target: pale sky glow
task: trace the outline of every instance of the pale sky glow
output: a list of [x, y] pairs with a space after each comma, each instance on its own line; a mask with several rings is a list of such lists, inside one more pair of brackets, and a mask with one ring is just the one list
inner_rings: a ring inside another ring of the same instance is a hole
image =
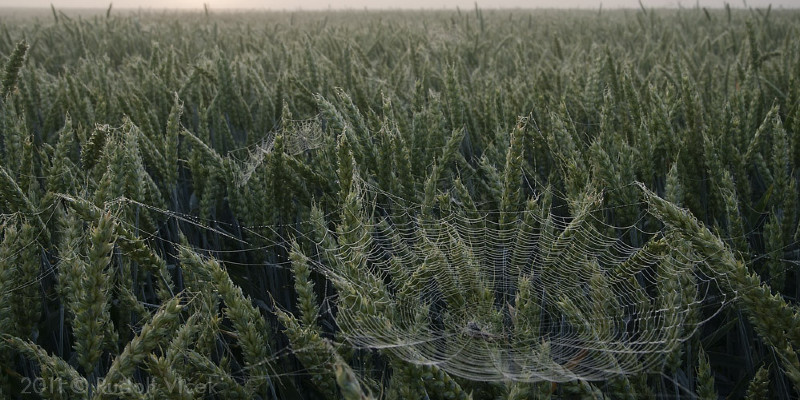
[[[204, 3], [208, 3], [211, 9], [254, 9], [287, 10], [362, 9], [366, 8], [373, 9], [439, 9], [459, 7], [463, 9], [472, 9], [476, 1], [468, 0], [255, 0], [113, 0], [114, 8], [175, 9], [202, 9]], [[494, 8], [598, 8], [602, 2], [603, 8], [616, 8], [620, 7], [639, 8], [639, 0], [495, 0], [491, 1], [478, 1], [478, 5], [483, 9]], [[49, 7], [51, 3], [57, 8], [108, 8], [109, 0], [0, 0], [0, 7]], [[726, 0], [641, 0], [646, 7], [678, 7], [691, 8], [698, 4], [703, 7], [718, 8], [724, 7]], [[751, 7], [765, 7], [772, 3], [773, 8], [800, 8], [800, 0], [747, 0], [747, 5]], [[732, 7], [741, 8], [744, 4], [742, 0], [728, 0]]]

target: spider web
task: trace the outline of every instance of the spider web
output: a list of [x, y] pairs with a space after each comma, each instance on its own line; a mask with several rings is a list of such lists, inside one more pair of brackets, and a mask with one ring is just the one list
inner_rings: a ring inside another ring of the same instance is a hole
[[[300, 120], [292, 120], [287, 123], [287, 131], [283, 132], [283, 141], [284, 151], [293, 155], [299, 154], [305, 151], [320, 148], [324, 143], [324, 135], [320, 120], [320, 116], [316, 116], [312, 118]], [[245, 148], [247, 154], [244, 160], [240, 160], [241, 168], [240, 173], [234, 175], [236, 182], [236, 186], [240, 188], [246, 185], [252, 176], [258, 169], [262, 165], [268, 154], [272, 153], [277, 132], [270, 132], [265, 138], [255, 145]]]
[[[423, 205], [407, 202], [360, 181], [362, 206], [356, 218], [361, 225], [318, 232], [316, 244], [319, 257], [312, 264], [337, 287], [336, 321], [344, 337], [356, 348], [380, 349], [415, 365], [435, 365], [453, 375], [477, 381], [544, 381], [601, 380], [619, 375], [661, 370], [670, 354], [733, 299], [712, 270], [677, 234], [663, 229], [657, 219], [645, 211], [633, 226], [612, 226], [603, 222], [603, 195], [591, 192], [569, 205], [570, 213], [555, 213], [551, 205], [558, 194], [548, 190], [529, 202], [524, 211], [508, 213], [493, 211], [478, 213], [458, 207], [440, 207], [436, 216], [426, 215]], [[390, 199], [392, 212], [378, 215], [368, 200], [378, 194]], [[643, 244], [635, 247], [625, 242], [629, 237], [639, 237]], [[644, 204], [633, 204], [641, 210], [648, 209]]]

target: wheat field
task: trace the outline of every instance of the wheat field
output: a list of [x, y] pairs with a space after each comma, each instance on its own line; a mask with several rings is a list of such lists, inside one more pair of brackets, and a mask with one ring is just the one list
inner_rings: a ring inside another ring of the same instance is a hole
[[706, 9], [586, 11], [518, 10], [283, 12], [268, 13], [116, 11], [0, 12], [0, 399], [224, 399], [639, 399], [798, 398], [800, 389], [800, 12], [768, 9]]

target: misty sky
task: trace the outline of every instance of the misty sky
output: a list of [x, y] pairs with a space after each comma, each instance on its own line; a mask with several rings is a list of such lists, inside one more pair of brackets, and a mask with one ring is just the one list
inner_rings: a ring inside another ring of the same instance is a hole
[[[116, 8], [199, 9], [207, 2], [212, 9], [225, 9], [229, 8], [248, 9], [294, 10], [299, 9], [340, 9], [353, 8], [362, 9], [366, 7], [371, 9], [392, 8], [421, 9], [420, 8], [436, 9], [461, 7], [468, 9], [474, 7], [475, 0], [111, 0]], [[573, 8], [598, 8], [601, 2], [604, 8], [624, 7], [639, 8], [639, 0], [492, 0], [490, 1], [478, 1], [480, 8], [533, 8], [550, 7]], [[0, 7], [49, 7], [51, 3], [58, 8], [106, 8], [110, 0], [0, 0]], [[641, 0], [646, 7], [694, 7], [698, 0]], [[770, 4], [775, 8], [780, 7], [795, 8], [800, 7], [800, 0], [747, 0], [747, 5], [753, 7], [765, 7]], [[724, 6], [726, 0], [699, 0], [700, 5], [704, 7], [720, 8]], [[743, 0], [727, 0], [734, 7], [743, 7]]]

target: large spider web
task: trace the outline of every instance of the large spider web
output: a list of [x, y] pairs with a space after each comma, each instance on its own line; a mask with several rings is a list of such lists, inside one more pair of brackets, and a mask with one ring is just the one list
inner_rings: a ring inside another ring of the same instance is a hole
[[[602, 193], [588, 193], [559, 212], [551, 206], [555, 193], [548, 191], [531, 200], [523, 212], [472, 212], [456, 207], [441, 207], [435, 217], [419, 211], [425, 207], [396, 198], [360, 180], [363, 206], [350, 229], [318, 230], [316, 237], [318, 256], [312, 264], [332, 281], [337, 289], [336, 322], [344, 337], [356, 348], [378, 349], [417, 365], [435, 365], [454, 375], [477, 381], [542, 381], [601, 380], [623, 374], [660, 371], [675, 349], [734, 298], [708, 265], [678, 234], [665, 230], [644, 204], [627, 205], [644, 210], [634, 226], [610, 226], [603, 221]], [[382, 215], [366, 203], [377, 194], [393, 200], [390, 213]], [[637, 237], [638, 247], [627, 243]]]

